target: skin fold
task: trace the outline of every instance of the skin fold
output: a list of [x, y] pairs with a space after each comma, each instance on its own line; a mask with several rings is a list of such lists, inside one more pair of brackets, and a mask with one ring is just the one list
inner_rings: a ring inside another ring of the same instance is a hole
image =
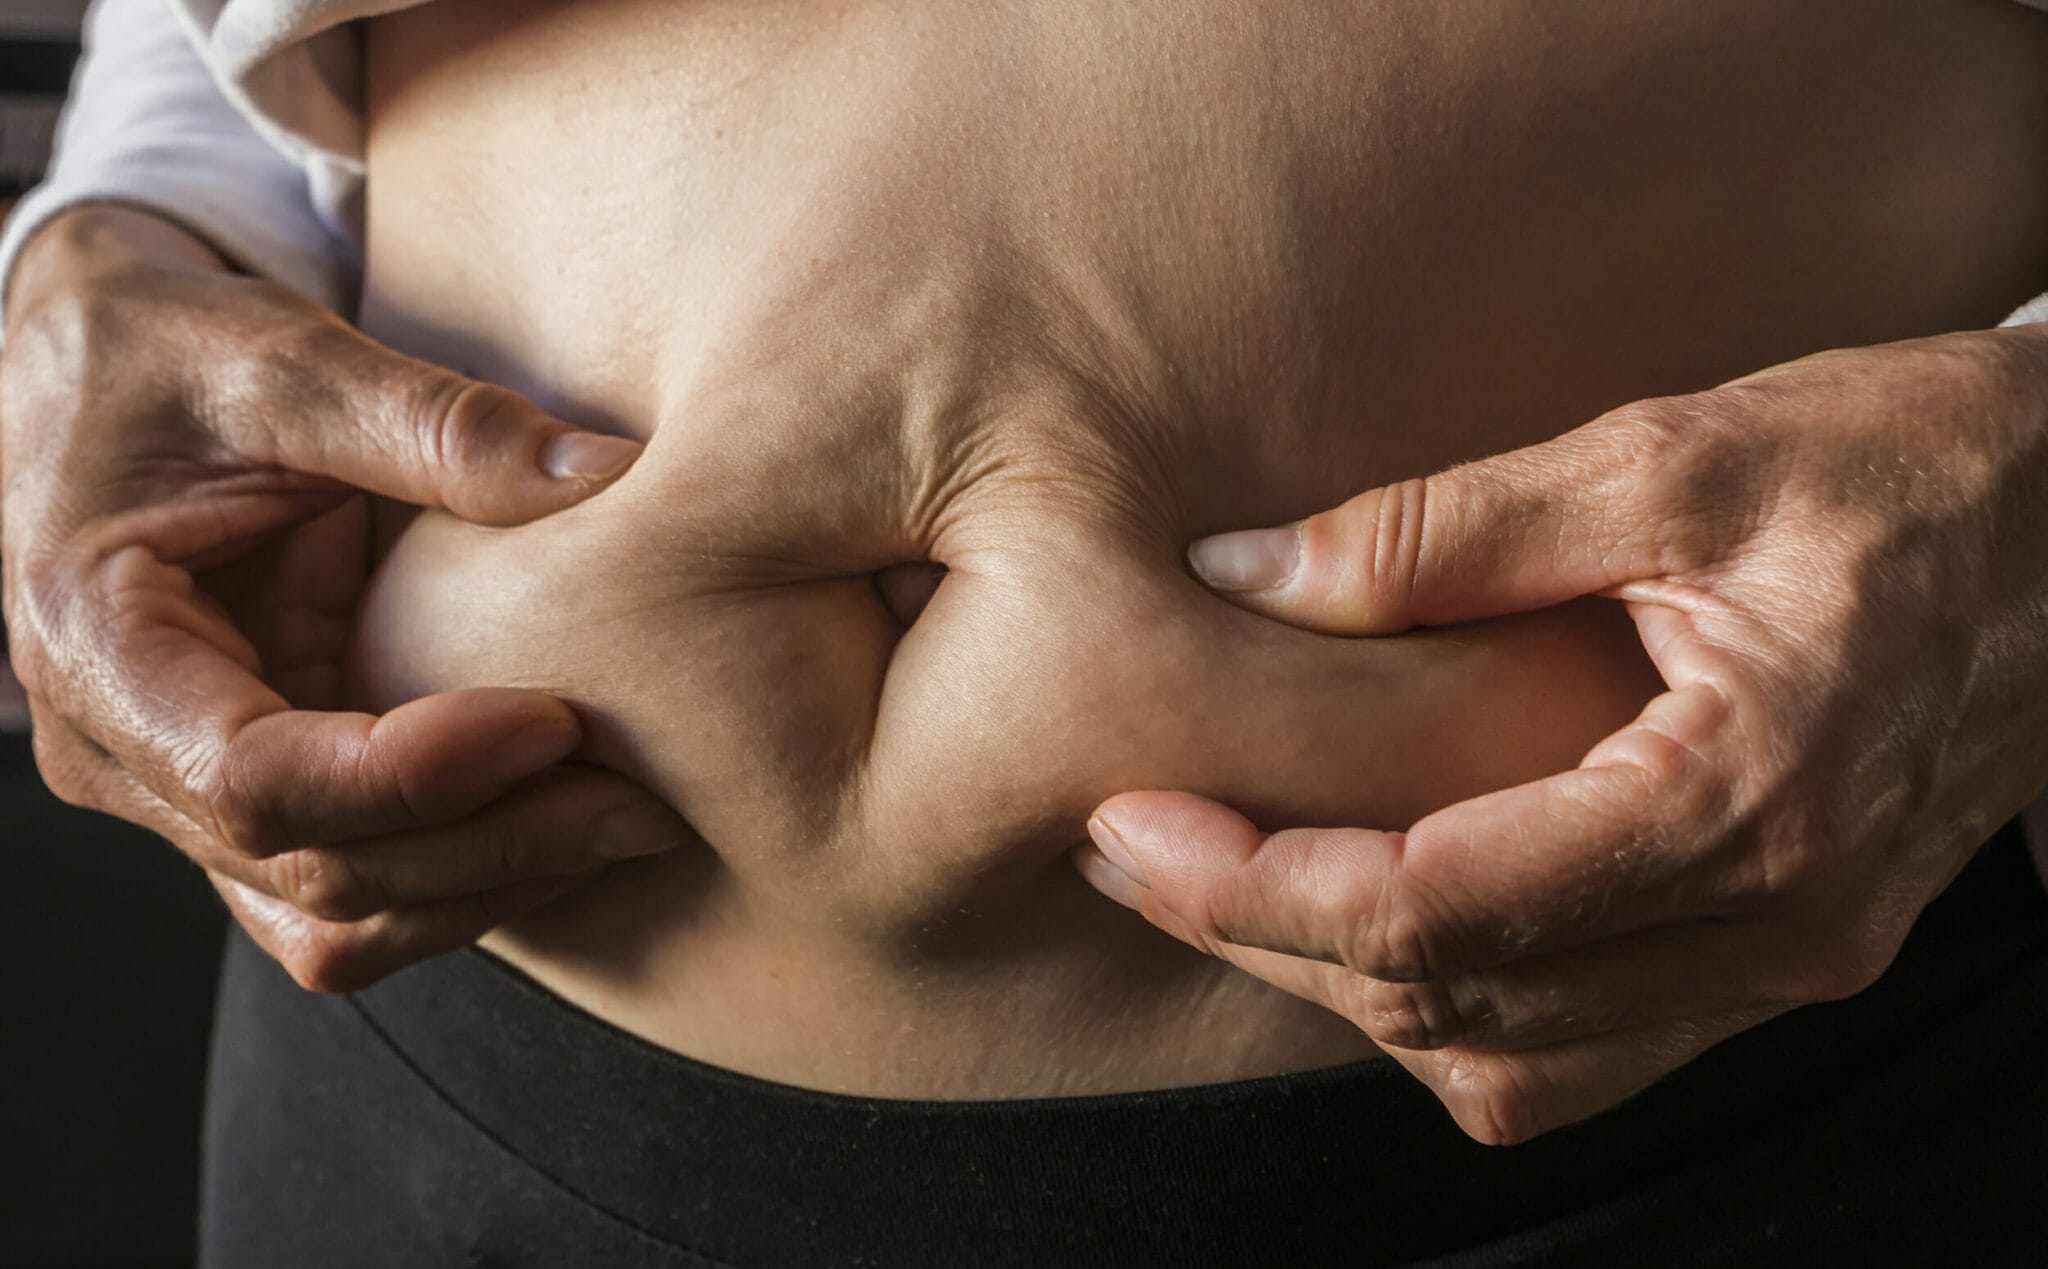
[[352, 703], [372, 710], [463, 687], [543, 688], [571, 704], [585, 731], [575, 760], [625, 775], [686, 817], [702, 844], [610, 870], [487, 944], [571, 1000], [663, 1046], [774, 1080], [881, 1095], [1002, 1097], [1157, 1086], [1312, 1067], [1374, 1052], [1355, 1025], [1178, 944], [1090, 891], [1066, 863], [1092, 807], [1121, 789], [1189, 789], [1241, 810], [1263, 829], [1350, 823], [1403, 827], [1448, 804], [1569, 768], [1661, 688], [1621, 605], [1603, 600], [1370, 641], [1272, 623], [1200, 587], [1183, 560], [1196, 536], [1300, 518], [1369, 487], [1548, 438], [1623, 402], [1698, 389], [1800, 354], [1995, 321], [2048, 265], [2040, 33], [1991, 6], [1914, 5], [1875, 25], [1850, 4], [1716, 3], [1615, 18], [1611, 6], [1473, 5], [505, 5], [446, 0], [367, 28], [370, 198], [364, 329], [404, 351], [525, 393], [567, 421], [648, 442], [644, 457], [606, 492], [539, 522], [505, 529], [388, 513], [349, 671]]

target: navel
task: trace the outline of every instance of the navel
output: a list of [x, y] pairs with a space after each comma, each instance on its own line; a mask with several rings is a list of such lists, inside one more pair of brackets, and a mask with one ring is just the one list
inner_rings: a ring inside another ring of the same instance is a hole
[[929, 602], [948, 572], [946, 565], [928, 560], [915, 560], [889, 565], [874, 573], [874, 584], [884, 603], [895, 618], [906, 628], [913, 624]]

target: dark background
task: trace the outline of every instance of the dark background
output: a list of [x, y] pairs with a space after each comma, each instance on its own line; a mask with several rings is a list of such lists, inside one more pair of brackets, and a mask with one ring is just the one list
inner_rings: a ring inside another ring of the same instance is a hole
[[36, 777], [25, 736], [0, 736], [0, 1053], [0, 1266], [116, 1266], [189, 1264], [193, 1234], [199, 1114], [213, 987], [224, 927], [221, 907], [201, 874], [166, 844], [139, 829], [58, 803]]
[[[0, 1267], [177, 1265], [191, 1262], [199, 1116], [214, 978], [224, 927], [223, 912], [202, 875], [159, 839], [124, 824], [62, 805], [44, 788], [34, 769], [19, 700], [4, 669], [4, 632], [0, 632]], [[80, 0], [0, 0], [0, 219], [11, 197], [32, 184], [48, 155], [48, 136], [74, 60]]]

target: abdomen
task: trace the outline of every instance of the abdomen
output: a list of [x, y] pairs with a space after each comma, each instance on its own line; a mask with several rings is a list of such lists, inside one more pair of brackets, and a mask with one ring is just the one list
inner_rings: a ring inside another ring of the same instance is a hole
[[[1294, 518], [1384, 481], [1544, 438], [1629, 398], [1692, 389], [1811, 350], [1990, 323], [2048, 276], [2048, 105], [2042, 24], [1999, 5], [1804, 5], [1670, 5], [1619, 23], [1606, 5], [506, 5], [446, 0], [372, 26], [368, 327], [403, 346], [530, 392], [570, 417], [653, 439], [621, 486], [550, 522], [498, 533], [424, 516], [388, 558], [363, 632], [360, 688], [372, 704], [473, 681], [549, 686], [597, 724], [589, 758], [629, 771], [680, 807], [707, 839], [704, 851], [619, 870], [500, 944], [555, 990], [672, 1048], [778, 1079], [875, 1093], [993, 1096], [1207, 1080], [1339, 1060], [1366, 1047], [1342, 1023], [1173, 945], [1083, 888], [1062, 862], [1095, 800], [1125, 787], [1188, 787], [1243, 805], [1265, 823], [1403, 824], [1445, 802], [1566, 767], [1656, 689], [1624, 621], [1602, 604], [1382, 642], [1330, 640], [1256, 621], [1200, 590], [1180, 562], [1192, 535]], [[871, 589], [874, 570], [923, 558], [951, 572], [907, 633]]]

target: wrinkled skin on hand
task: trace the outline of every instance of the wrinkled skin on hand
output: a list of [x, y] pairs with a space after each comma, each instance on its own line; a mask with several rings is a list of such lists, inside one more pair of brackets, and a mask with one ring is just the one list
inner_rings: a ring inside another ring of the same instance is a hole
[[205, 869], [240, 923], [306, 987], [341, 991], [460, 944], [552, 898], [610, 859], [683, 843], [687, 828], [637, 786], [611, 773], [558, 765], [581, 743], [582, 723], [566, 705], [540, 692], [482, 689], [430, 697], [379, 717], [336, 710], [341, 656], [367, 572], [365, 488], [495, 525], [524, 522], [588, 498], [633, 462], [638, 445], [573, 429], [515, 396], [383, 350], [292, 292], [232, 272], [202, 243], [171, 224], [135, 211], [90, 207], [59, 217], [34, 237], [12, 276], [0, 384], [6, 611], [13, 664], [27, 690], [40, 772], [58, 796], [156, 829]]
[[1516, 1142], [1613, 1105], [1725, 1038], [1796, 1006], [1856, 994], [1887, 969], [1912, 923], [1997, 825], [2017, 812], [2048, 778], [2048, 325], [1959, 334], [1806, 357], [1697, 394], [1636, 402], [1549, 442], [1366, 494], [1295, 525], [1204, 540], [1191, 552], [1195, 567], [1245, 608], [1329, 635], [1368, 636], [1535, 608], [1589, 593], [1622, 598], [1669, 689], [1568, 773], [1460, 803], [1405, 828], [1299, 829], [1264, 835], [1231, 809], [1189, 794], [1140, 791], [1103, 803], [1077, 861], [1091, 881], [1178, 937], [1348, 1017], [1432, 1088], [1466, 1131], [1483, 1142]]

